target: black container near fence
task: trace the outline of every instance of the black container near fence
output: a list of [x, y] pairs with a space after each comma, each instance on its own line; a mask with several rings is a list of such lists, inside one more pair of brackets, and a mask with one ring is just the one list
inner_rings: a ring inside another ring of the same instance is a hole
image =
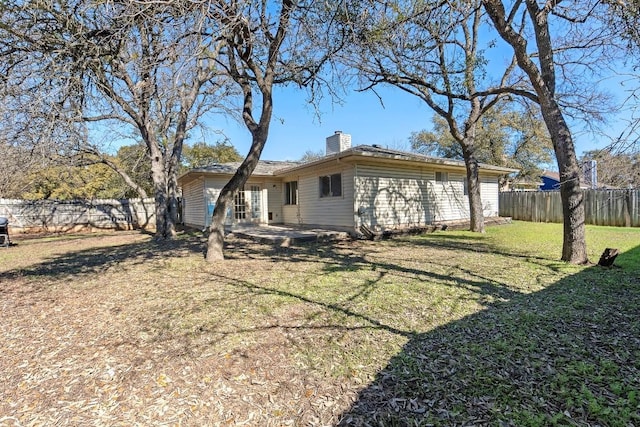
[[4, 246], [8, 247], [10, 245], [10, 241], [8, 227], [9, 223], [7, 218], [3, 217], [0, 217], [0, 246]]

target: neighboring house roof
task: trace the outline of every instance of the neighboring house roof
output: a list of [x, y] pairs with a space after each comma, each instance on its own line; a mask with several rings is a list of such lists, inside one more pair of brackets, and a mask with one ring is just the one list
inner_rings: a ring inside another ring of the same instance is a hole
[[[252, 175], [257, 176], [274, 176], [285, 175], [298, 170], [339, 160], [351, 158], [355, 159], [375, 159], [383, 161], [391, 161], [395, 163], [401, 163], [428, 164], [459, 169], [465, 167], [464, 161], [441, 158], [390, 149], [374, 145], [359, 145], [325, 157], [309, 162], [278, 161], [260, 160]], [[188, 175], [206, 173], [233, 175], [242, 162], [230, 162], [232, 163], [213, 164], [204, 168], [192, 169], [182, 175], [179, 179], [184, 180]], [[486, 164], [479, 164], [480, 170], [501, 174], [517, 172], [517, 169], [503, 167]]]
[[544, 170], [540, 176], [544, 178], [548, 178], [557, 181], [559, 184], [560, 180], [560, 176], [558, 172]]
[[509, 183], [511, 188], [518, 189], [532, 189], [537, 190], [544, 183], [540, 180], [534, 180], [528, 176], [523, 178], [515, 178]]
[[[545, 170], [541, 173], [540, 177], [543, 181], [547, 180], [550, 181], [554, 181], [553, 189], [559, 189], [560, 177], [559, 172]], [[580, 188], [585, 189], [591, 188], [585, 181], [583, 176], [580, 176]], [[540, 188], [548, 190], [552, 188], [544, 188], [549, 186], [543, 182]]]

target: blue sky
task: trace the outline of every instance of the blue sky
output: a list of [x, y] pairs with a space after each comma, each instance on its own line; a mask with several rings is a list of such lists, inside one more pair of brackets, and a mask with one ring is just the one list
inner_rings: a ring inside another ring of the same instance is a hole
[[[337, 130], [352, 135], [352, 145], [367, 144], [376, 144], [401, 149], [408, 149], [410, 133], [431, 128], [432, 112], [419, 98], [392, 87], [378, 88], [383, 104], [373, 92], [350, 92], [345, 97], [342, 105], [332, 104], [328, 99], [320, 105], [321, 117], [317, 117], [312, 107], [306, 103], [306, 92], [292, 88], [278, 89], [274, 94], [274, 115], [268, 140], [261, 158], [265, 160], [297, 160], [308, 150], [323, 151], [325, 147], [325, 139]], [[218, 121], [209, 123], [210, 127], [221, 129], [242, 155], [246, 154], [250, 145], [250, 135], [243, 125], [231, 120], [218, 119]], [[609, 141], [601, 137], [584, 133], [576, 124], [572, 129], [578, 155], [585, 151], [605, 147]], [[611, 117], [608, 127], [613, 135], [621, 131], [623, 124], [620, 118]], [[618, 83], [611, 81], [603, 83], [614, 93], [619, 91]], [[208, 142], [213, 142], [219, 137], [211, 136]]]
[[[372, 92], [350, 92], [342, 105], [332, 103], [328, 99], [321, 102], [319, 118], [312, 106], [306, 102], [306, 92], [290, 88], [276, 90], [274, 97], [274, 113], [268, 141], [263, 152], [262, 159], [269, 160], [298, 160], [307, 150], [324, 151], [326, 138], [338, 130], [352, 135], [352, 145], [367, 144], [380, 144], [398, 148], [409, 147], [408, 139], [411, 133], [431, 126], [431, 111], [417, 98], [394, 88], [381, 89], [382, 101]], [[242, 155], [246, 154], [250, 145], [250, 136], [243, 125], [230, 120], [220, 120], [208, 123], [210, 127], [219, 127]]]
[[[274, 89], [274, 115], [268, 140], [261, 157], [266, 160], [297, 160], [307, 151], [324, 151], [325, 139], [337, 130], [350, 134], [352, 138], [352, 145], [367, 144], [378, 144], [392, 148], [409, 149], [410, 134], [424, 129], [431, 130], [433, 113], [420, 99], [392, 86], [379, 86], [375, 89], [381, 97], [383, 102], [372, 92], [360, 92], [352, 91], [345, 94], [342, 105], [333, 104], [327, 99], [319, 106], [320, 118], [316, 115], [314, 109], [306, 103], [307, 92], [292, 87]], [[596, 85], [598, 90], [616, 95], [619, 106], [628, 94], [629, 86], [638, 87], [637, 76], [630, 78], [619, 75], [626, 67], [622, 64], [610, 63], [599, 71], [611, 77], [603, 76]], [[487, 39], [481, 45], [488, 61], [485, 67], [488, 75], [494, 74], [496, 78], [503, 73], [505, 64], [510, 62], [512, 51], [492, 30], [483, 36]], [[603, 148], [610, 144], [611, 138], [586, 132], [584, 123], [571, 123], [569, 115], [565, 115], [571, 128], [578, 157], [585, 151]], [[243, 156], [250, 147], [250, 134], [242, 124], [229, 120], [222, 120], [208, 125], [222, 131]], [[600, 127], [611, 137], [617, 137], [626, 127], [625, 117], [629, 117], [633, 112], [620, 110], [617, 115], [608, 116], [606, 125]], [[554, 163], [546, 167], [557, 168]], [[628, 79], [624, 88], [621, 83]], [[216, 142], [214, 137], [208, 142]]]

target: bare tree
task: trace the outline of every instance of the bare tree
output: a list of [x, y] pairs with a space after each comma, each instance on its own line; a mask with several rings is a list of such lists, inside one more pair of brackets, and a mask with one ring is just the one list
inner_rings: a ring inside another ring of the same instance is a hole
[[616, 41], [626, 53], [624, 61], [607, 64], [614, 74], [623, 80], [627, 96], [617, 108], [623, 113], [623, 119], [626, 123], [626, 128], [617, 135], [603, 134], [603, 138], [609, 138], [611, 142], [605, 151], [610, 151], [614, 153], [634, 153], [640, 150], [640, 94], [640, 51], [640, 1], [603, 0], [609, 5], [605, 19], [606, 25], [616, 31]]
[[22, 193], [29, 185], [29, 172], [34, 170], [37, 163], [29, 151], [12, 145], [5, 142], [0, 142], [0, 180], [0, 198], [19, 198]]
[[233, 81], [242, 94], [241, 109], [243, 122], [250, 133], [252, 142], [248, 153], [234, 175], [221, 191], [216, 202], [210, 227], [206, 257], [208, 263], [223, 259], [224, 231], [225, 215], [236, 191], [242, 189], [258, 163], [262, 151], [267, 141], [273, 110], [273, 88], [278, 85], [296, 84], [310, 87], [313, 95], [320, 84], [319, 73], [326, 62], [341, 45], [340, 31], [334, 31], [336, 21], [334, 15], [339, 11], [326, 8], [324, 3], [311, 0], [283, 0], [275, 2], [258, 2], [247, 0], [230, 2], [218, 1], [212, 3], [209, 11], [211, 31], [222, 35], [224, 42], [219, 58], [219, 65]]
[[145, 143], [151, 168], [156, 206], [156, 237], [162, 239], [174, 236], [177, 213], [177, 173], [184, 141], [190, 129], [228, 93], [224, 78], [219, 75], [216, 59], [221, 43], [218, 36], [201, 31], [204, 14], [200, 3], [187, 1], [165, 2], [126, 1], [110, 2], [37, 0], [28, 2], [8, 1], [3, 3], [0, 30], [0, 51], [4, 58], [5, 87], [20, 88], [13, 92], [40, 94], [41, 104], [50, 106], [43, 122], [59, 128], [80, 128], [85, 137], [69, 144], [52, 134], [51, 130], [43, 125], [39, 132], [51, 135], [49, 139], [55, 144], [63, 145], [67, 154], [90, 151], [100, 153], [89, 145], [91, 133], [105, 131], [98, 123], [115, 122], [133, 131]]
[[581, 159], [582, 162], [596, 160], [597, 182], [598, 186], [602, 187], [606, 186], [616, 188], [640, 188], [640, 152], [614, 152], [611, 146], [601, 150], [594, 150], [584, 153]]
[[[609, 5], [607, 17], [608, 21], [607, 24], [616, 29], [616, 33], [627, 43], [625, 46], [630, 53], [637, 53], [640, 49], [640, 27], [638, 24], [640, 21], [640, 3], [636, 1], [610, 0], [604, 0], [605, 4]], [[639, 62], [636, 56], [632, 61]]]
[[[518, 179], [537, 177], [543, 171], [539, 168], [543, 164], [548, 164], [553, 158], [553, 148], [545, 126], [541, 119], [537, 105], [525, 105], [526, 109], [516, 109], [516, 103], [509, 101], [503, 101], [495, 106], [480, 119], [480, 125], [476, 134], [476, 157], [481, 162], [518, 169]], [[447, 158], [464, 159], [460, 144], [451, 136], [447, 122], [441, 117], [436, 115], [433, 119], [433, 130], [413, 133], [410, 138], [413, 149], [424, 154], [439, 156]], [[507, 179], [505, 175], [501, 184], [506, 184]]]
[[[563, 97], [557, 90], [558, 82], [571, 83], [570, 75], [578, 65], [589, 72], [595, 57], [602, 61], [605, 57], [601, 46], [610, 45], [611, 30], [602, 25], [586, 26], [586, 22], [598, 15], [599, 2], [549, 2], [541, 4], [535, 0], [518, 1], [510, 4], [508, 10], [501, 0], [482, 0], [484, 7], [501, 37], [513, 49], [518, 65], [527, 76], [537, 96], [541, 111], [553, 143], [561, 181], [560, 189], [563, 208], [564, 226], [562, 260], [578, 264], [588, 262], [586, 249], [583, 196], [580, 190], [580, 167], [576, 154], [572, 134], [565, 116], [568, 107], [562, 101]], [[525, 34], [525, 30], [533, 31], [532, 44]], [[583, 104], [587, 108], [596, 108], [591, 99]], [[558, 68], [563, 72], [559, 76], [556, 72]], [[563, 32], [554, 34], [553, 29]], [[576, 91], [578, 82], [574, 81]]]
[[[59, 148], [50, 142], [55, 139], [69, 141], [76, 141], [79, 136], [74, 127], [55, 126], [52, 119], [56, 114], [56, 105], [49, 105], [49, 98], [46, 93], [34, 93], [34, 91], [23, 91], [9, 83], [6, 74], [0, 73], [5, 79], [0, 84], [0, 198], [21, 198], [23, 193], [29, 190], [34, 182], [33, 178], [39, 172], [59, 163]], [[7, 66], [7, 63], [0, 62], [0, 67]]]
[[319, 150], [315, 151], [310, 149], [306, 151], [305, 151], [298, 161], [303, 162], [311, 162], [319, 159], [325, 156], [325, 152], [323, 150]]
[[384, 84], [392, 85], [419, 98], [447, 124], [448, 132], [460, 147], [462, 156], [465, 162], [469, 194], [470, 221], [471, 231], [484, 232], [483, 208], [480, 189], [477, 137], [482, 118], [501, 100], [512, 94], [535, 98], [527, 91], [520, 88], [521, 82], [512, 78], [516, 60], [504, 65], [497, 79], [487, 75], [487, 61], [482, 52], [483, 47], [489, 49], [491, 40], [486, 47], [482, 45], [484, 19], [480, 0], [458, 2], [446, 0], [438, 3], [415, 1], [386, 3], [382, 5], [375, 1], [362, 8], [359, 15], [351, 18], [353, 28], [355, 49], [350, 51], [345, 61], [355, 64], [366, 83], [364, 89], [375, 89], [377, 85]]

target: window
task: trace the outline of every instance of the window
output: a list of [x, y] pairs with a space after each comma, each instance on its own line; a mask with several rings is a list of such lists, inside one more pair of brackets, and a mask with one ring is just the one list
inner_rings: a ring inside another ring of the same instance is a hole
[[468, 196], [469, 194], [468, 184], [468, 180], [465, 178], [463, 181], [463, 195]]
[[322, 176], [319, 178], [320, 192], [320, 197], [337, 197], [342, 195], [341, 174], [335, 174], [326, 176]]
[[436, 182], [439, 182], [444, 183], [448, 181], [448, 173], [446, 172], [436, 172]]
[[260, 186], [251, 185], [250, 189], [251, 193], [251, 219], [259, 219], [261, 216], [261, 191]]
[[245, 190], [239, 190], [234, 197], [234, 216], [236, 220], [242, 220], [246, 219]]
[[297, 181], [285, 182], [285, 205], [297, 205], [297, 201], [298, 183]]

